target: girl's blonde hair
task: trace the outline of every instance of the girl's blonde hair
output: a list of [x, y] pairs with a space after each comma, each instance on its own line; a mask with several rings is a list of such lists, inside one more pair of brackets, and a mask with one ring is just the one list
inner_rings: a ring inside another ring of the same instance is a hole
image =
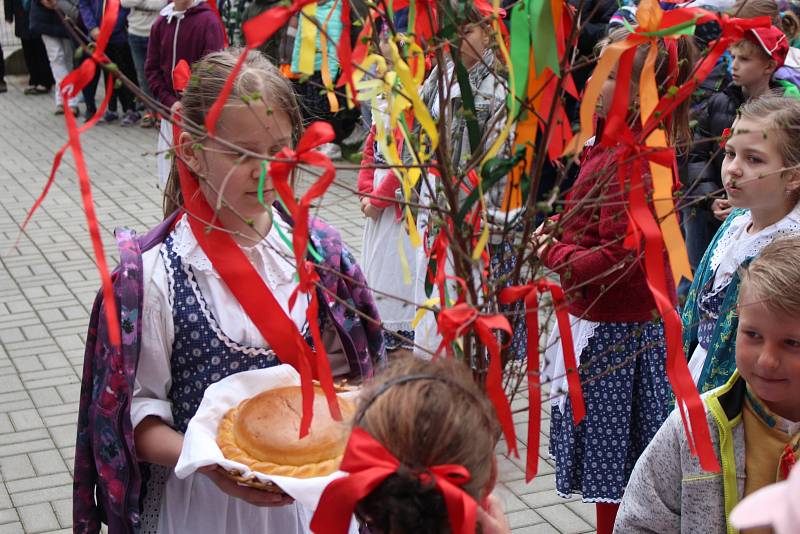
[[[245, 105], [250, 99], [263, 101], [272, 112], [286, 113], [293, 127], [292, 138], [295, 143], [302, 131], [302, 118], [292, 85], [264, 55], [254, 50], [248, 53], [236, 78], [228, 100], [229, 104]], [[186, 121], [202, 128], [207, 114], [221, 92], [239, 57], [246, 49], [230, 48], [223, 51], [210, 53], [191, 66], [192, 73], [190, 81], [181, 98], [181, 115]], [[177, 170], [177, 161], [173, 159], [173, 165], [164, 192], [163, 209], [165, 218], [182, 205], [182, 201]]]
[[493, 408], [484, 394], [476, 385], [466, 365], [453, 359], [440, 359], [434, 362], [410, 357], [395, 360], [388, 369], [375, 378], [360, 396], [361, 401], [354, 425], [366, 431], [401, 462], [401, 468], [378, 486], [357, 504], [357, 515], [369, 525], [371, 532], [378, 534], [413, 534], [421, 532], [450, 532], [447, 511], [443, 496], [431, 483], [423, 482], [418, 475], [433, 465], [459, 464], [470, 472], [470, 480], [461, 488], [478, 501], [496, 478], [494, 451], [500, 435]]
[[763, 249], [760, 255], [747, 266], [740, 268], [741, 286], [742, 290], [747, 289], [748, 296], [759, 302], [763, 302], [767, 307], [776, 312], [794, 317], [800, 317], [800, 269], [798, 269], [798, 259], [800, 259], [800, 236], [778, 238]]
[[797, 168], [800, 166], [800, 101], [793, 98], [774, 95], [765, 95], [746, 102], [740, 110], [740, 117], [765, 124], [765, 135], [774, 136], [785, 167], [793, 168], [793, 172], [800, 172]]
[[782, 30], [790, 41], [796, 38], [800, 32], [800, 19], [792, 12], [788, 10], [781, 14], [778, 6], [776, 0], [737, 0], [732, 11], [735, 17], [742, 18], [753, 18], [761, 16], [766, 16], [770, 18], [775, 26]]

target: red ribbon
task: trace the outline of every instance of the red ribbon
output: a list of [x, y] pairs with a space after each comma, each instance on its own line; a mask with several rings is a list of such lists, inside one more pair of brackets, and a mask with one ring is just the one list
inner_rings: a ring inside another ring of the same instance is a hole
[[[636, 47], [629, 49], [620, 56], [617, 78], [617, 86], [601, 143], [610, 147], [623, 145], [623, 149], [618, 155], [618, 176], [622, 187], [625, 188], [624, 163], [632, 158], [639, 158], [631, 164], [628, 214], [630, 231], [625, 242], [626, 246], [640, 250], [644, 247], [646, 280], [664, 322], [667, 350], [667, 375], [675, 395], [692, 453], [697, 455], [704, 470], [718, 472], [720, 467], [712, 446], [703, 405], [689, 372], [681, 341], [681, 322], [670, 298], [672, 292], [668, 286], [663, 255], [664, 247], [663, 236], [648, 203], [642, 176], [642, 160], [653, 161], [665, 166], [674, 168], [674, 155], [671, 151], [655, 150], [646, 146], [646, 139], [696, 88], [708, 75], [721, 55], [731, 43], [743, 38], [745, 32], [751, 28], [769, 26], [768, 16], [751, 19], [733, 19], [725, 15], [717, 15], [701, 9], [680, 9], [663, 13], [660, 28], [666, 28], [694, 19], [699, 23], [715, 20], [721, 24], [722, 34], [695, 72], [693, 78], [675, 93], [663, 96], [635, 140], [627, 124], [631, 73]], [[630, 38], [642, 38], [637, 35]]]
[[[19, 241], [29, 222], [34, 214], [42, 204], [54, 182], [55, 176], [65, 152], [71, 146], [68, 141], [56, 152], [49, 176], [42, 192], [29, 210], [22, 224], [17, 238], [15, 242], [15, 247], [18, 245]], [[78, 128], [78, 133], [82, 134], [95, 125], [103, 115], [107, 107], [113, 92], [113, 78], [109, 77], [106, 83], [106, 89], [104, 99], [94, 116], [88, 121]]]
[[666, 342], [666, 371], [675, 396], [692, 453], [697, 455], [703, 470], [718, 472], [720, 467], [711, 442], [704, 406], [690, 374], [682, 343], [682, 323], [670, 297], [675, 291], [667, 284], [671, 276], [665, 267], [663, 235], [651, 209], [643, 177], [642, 166], [650, 161], [669, 168], [675, 159], [673, 149], [655, 149], [638, 143], [626, 125], [622, 136], [616, 140], [624, 146], [617, 156], [618, 179], [622, 190], [626, 189], [626, 169], [629, 169], [628, 206], [628, 215], [631, 232], [626, 240], [625, 245], [640, 252], [644, 248], [645, 271], [647, 283], [664, 323]]
[[[270, 164], [269, 171], [273, 186], [287, 207], [294, 223], [292, 242], [296, 260], [299, 283], [289, 302], [291, 309], [299, 292], [310, 294], [310, 300], [307, 315], [316, 350], [317, 375], [334, 418], [340, 420], [341, 416], [334, 387], [332, 374], [318, 323], [318, 298], [316, 287], [319, 278], [312, 263], [305, 260], [309, 237], [309, 214], [312, 201], [322, 196], [332, 183], [335, 177], [335, 169], [329, 158], [320, 152], [312, 149], [334, 140], [335, 136], [332, 126], [324, 121], [311, 124], [299, 141], [295, 150], [286, 147], [281, 150]], [[323, 168], [324, 172], [302, 197], [298, 203], [295, 199], [293, 190], [289, 182], [290, 175], [298, 164], [305, 164]], [[313, 401], [313, 397], [309, 397], [309, 401]]]
[[[415, 14], [415, 22], [414, 31], [417, 41], [420, 43], [427, 41], [438, 31], [438, 27], [436, 6], [436, 2], [432, 0], [414, 0]], [[409, 7], [410, 0], [395, 0], [392, 8], [396, 11], [400, 9]]]
[[205, 126], [209, 135], [213, 136], [216, 131], [216, 124], [232, 90], [234, 82], [248, 53], [252, 50], [260, 46], [279, 29], [287, 24], [289, 20], [305, 6], [316, 0], [294, 0], [291, 6], [278, 5], [245, 22], [243, 26], [243, 32], [247, 46], [240, 56], [218, 97], [210, 109], [206, 117]]
[[558, 284], [545, 280], [539, 280], [531, 284], [504, 288], [500, 295], [500, 302], [506, 304], [524, 299], [527, 334], [528, 381], [529, 401], [529, 417], [526, 465], [526, 482], [530, 482], [538, 472], [539, 437], [541, 425], [541, 402], [539, 356], [538, 296], [540, 291], [549, 291], [552, 296], [561, 340], [574, 424], [578, 425], [585, 416], [585, 406], [575, 354], [570, 322], [563, 290]]
[[787, 444], [784, 448], [783, 454], [780, 461], [780, 466], [781, 472], [783, 479], [787, 479], [792, 469], [796, 463], [796, 457], [795, 452], [791, 444]]
[[[300, 372], [303, 403], [303, 411], [300, 428], [300, 438], [308, 434], [313, 414], [313, 404], [312, 363], [316, 357], [294, 322], [283, 310], [266, 284], [229, 233], [207, 227], [205, 221], [212, 221], [216, 214], [199, 189], [198, 183], [182, 160], [177, 159], [181, 188], [189, 223], [196, 239], [218, 273], [281, 362], [292, 365]], [[321, 354], [317, 363], [317, 370], [328, 364], [318, 328], [316, 310], [312, 293], [312, 302], [309, 307], [309, 323]], [[313, 284], [316, 278], [307, 272], [308, 264], [301, 259], [298, 263], [298, 271], [304, 284]], [[321, 374], [320, 381], [327, 397], [329, 391], [333, 391], [333, 384], [328, 365], [328, 375]], [[332, 416], [341, 419], [334, 393], [333, 402], [328, 398]], [[173, 136], [176, 141], [180, 138], [180, 128], [175, 124]], [[294, 232], [302, 227], [296, 223]]]
[[513, 453], [518, 456], [518, 452], [515, 433], [510, 405], [504, 391], [502, 380], [502, 368], [500, 346], [492, 330], [500, 330], [512, 335], [512, 330], [506, 317], [498, 314], [487, 316], [480, 315], [476, 309], [463, 302], [450, 307], [441, 309], [438, 319], [438, 329], [442, 337], [442, 341], [436, 353], [436, 357], [446, 350], [448, 355], [452, 355], [452, 349], [450, 345], [455, 339], [471, 329], [475, 331], [479, 339], [486, 347], [489, 353], [489, 365], [486, 381], [486, 393], [494, 407], [504, 435], [508, 445], [509, 453]]
[[180, 59], [173, 70], [172, 74], [174, 90], [178, 93], [182, 93], [188, 85], [191, 77], [191, 72], [189, 64], [184, 59]]
[[[121, 344], [121, 335], [117, 310], [109, 269], [105, 258], [104, 249], [94, 208], [91, 186], [80, 142], [80, 135], [95, 124], [105, 111], [113, 91], [113, 77], [110, 76], [107, 82], [106, 96], [92, 119], [79, 128], [70, 106], [65, 105], [65, 120], [69, 140], [56, 154], [51, 171], [42, 193], [30, 210], [22, 226], [23, 230], [33, 214], [40, 206], [50, 189], [67, 147], [72, 151], [78, 176], [83, 205], [98, 270], [101, 278], [106, 320], [109, 331], [109, 340], [113, 347], [118, 348]], [[101, 22], [99, 34], [91, 58], [87, 58], [81, 65], [66, 76], [58, 88], [65, 103], [77, 95], [93, 78], [96, 71], [96, 63], [107, 63], [108, 59], [104, 53], [117, 19], [119, 11], [119, 0], [108, 0]]]
[[341, 70], [341, 74], [336, 86], [340, 87], [346, 84], [349, 86], [352, 99], [356, 106], [358, 103], [357, 96], [357, 92], [353, 78], [354, 69], [353, 52], [351, 45], [350, 29], [352, 25], [350, 19], [350, 4], [349, 0], [342, 0], [341, 16], [342, 31], [337, 48], [337, 54]]
[[[340, 466], [341, 470], [347, 472], [348, 476], [336, 479], [325, 488], [310, 525], [312, 531], [317, 534], [342, 534], [348, 531], [354, 509], [359, 501], [367, 496], [387, 478], [396, 473], [401, 466], [401, 462], [367, 432], [361, 428], [356, 427], [352, 432]], [[446, 504], [451, 531], [455, 534], [471, 534], [475, 532], [477, 511], [477, 502], [460, 487], [472, 480], [469, 471], [461, 465], [445, 464], [426, 467], [418, 476], [423, 483], [431, 481], [443, 496]]]
[[[718, 59], [732, 43], [742, 39], [747, 31], [754, 28], [771, 26], [771, 20], [765, 16], [748, 19], [742, 19], [732, 18], [726, 15], [716, 15], [700, 9], [679, 9], [665, 12], [664, 19], [674, 13], [689, 11], [703, 16], [699, 19], [698, 23], [710, 20], [718, 21], [722, 29], [722, 34], [697, 68], [689, 82], [680, 87], [677, 93], [663, 97], [644, 127], [644, 138], [657, 128], [663, 117], [669, 116], [685, 99], [690, 97], [695, 90], [707, 77], [716, 65]], [[662, 22], [662, 26], [666, 23]]]
[[727, 142], [730, 138], [732, 134], [731, 129], [732, 128], [724, 128], [721, 135], [720, 143], [719, 143], [721, 148], [725, 148]]

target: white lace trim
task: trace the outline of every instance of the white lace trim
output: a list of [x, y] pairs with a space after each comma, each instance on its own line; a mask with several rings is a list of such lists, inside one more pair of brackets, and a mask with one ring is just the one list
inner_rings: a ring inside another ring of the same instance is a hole
[[715, 274], [712, 290], [709, 296], [713, 296], [727, 287], [739, 267], [748, 259], [759, 255], [762, 249], [776, 238], [782, 236], [800, 233], [800, 202], [794, 209], [781, 220], [753, 235], [747, 234], [747, 228], [753, 220], [749, 210], [732, 220], [725, 233], [718, 242], [710, 259], [710, 267]]
[[565, 499], [571, 499], [577, 496], [581, 497], [582, 502], [587, 503], [601, 503], [618, 504], [622, 502], [622, 499], [598, 498], [584, 498], [579, 492], [571, 493], [567, 494], [556, 490], [557, 495]]
[[[280, 269], [276, 262], [285, 261], [278, 256], [285, 253], [290, 258], [294, 258], [293, 253], [276, 234], [273, 226], [267, 236], [260, 242], [252, 246], [240, 248], [252, 263], [256, 256], [260, 256], [266, 274], [267, 284], [271, 287], [293, 283], [294, 269], [287, 261], [286, 269]], [[187, 220], [187, 216], [183, 215], [179, 220], [172, 233], [173, 241], [173, 250], [181, 259], [183, 263], [209, 276], [221, 279], [220, 275], [214, 268], [210, 260], [200, 246], [195, 237]], [[291, 229], [283, 223], [273, 209], [273, 224], [280, 224], [285, 233], [290, 235]]]
[[390, 330], [394, 332], [399, 331], [408, 331], [413, 332], [414, 328], [412, 322], [408, 321], [383, 321], [382, 323], [383, 327]]
[[170, 309], [174, 309], [175, 288], [174, 273], [169, 256], [166, 243], [162, 243], [159, 251], [164, 262], [168, 280], [168, 304]]
[[217, 336], [229, 349], [252, 356], [270, 355], [275, 356], [275, 352], [271, 349], [267, 348], [250, 347], [241, 345], [232, 340], [224, 333], [211, 313], [195, 279], [191, 266], [182, 262], [183, 271], [187, 274], [190, 285], [203, 314], [212, 330]]
[[[545, 354], [545, 368], [543, 372], [543, 378], [552, 380], [550, 387], [550, 396], [551, 406], [557, 406], [563, 415], [568, 391], [568, 385], [562, 345], [558, 324], [554, 322], [552, 331], [548, 339]], [[588, 345], [600, 323], [579, 318], [569, 315], [576, 361], [579, 365], [582, 352]]]

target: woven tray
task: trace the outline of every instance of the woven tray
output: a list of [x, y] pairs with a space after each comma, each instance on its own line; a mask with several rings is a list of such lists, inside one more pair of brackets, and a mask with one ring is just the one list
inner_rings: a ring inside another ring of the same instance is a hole
[[244, 477], [240, 474], [225, 470], [224, 471], [227, 477], [235, 481], [241, 485], [243, 485], [268, 492], [280, 494], [285, 494], [285, 492], [278, 486], [271, 481], [263, 482], [254, 477], [250, 477], [248, 478]]

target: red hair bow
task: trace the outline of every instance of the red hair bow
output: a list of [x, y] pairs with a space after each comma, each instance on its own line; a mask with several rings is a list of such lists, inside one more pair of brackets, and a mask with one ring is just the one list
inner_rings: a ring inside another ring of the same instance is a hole
[[[366, 497], [387, 478], [396, 473], [401, 465], [400, 461], [368, 433], [360, 428], [354, 428], [345, 451], [340, 469], [350, 475], [335, 480], [326, 487], [310, 525], [312, 532], [319, 534], [339, 534], [346, 533], [357, 502]], [[442, 494], [445, 500], [451, 529], [455, 534], [472, 534], [475, 530], [477, 507], [477, 502], [460, 487], [472, 480], [469, 471], [461, 465], [446, 464], [427, 467], [419, 476], [424, 483], [431, 481]]]

